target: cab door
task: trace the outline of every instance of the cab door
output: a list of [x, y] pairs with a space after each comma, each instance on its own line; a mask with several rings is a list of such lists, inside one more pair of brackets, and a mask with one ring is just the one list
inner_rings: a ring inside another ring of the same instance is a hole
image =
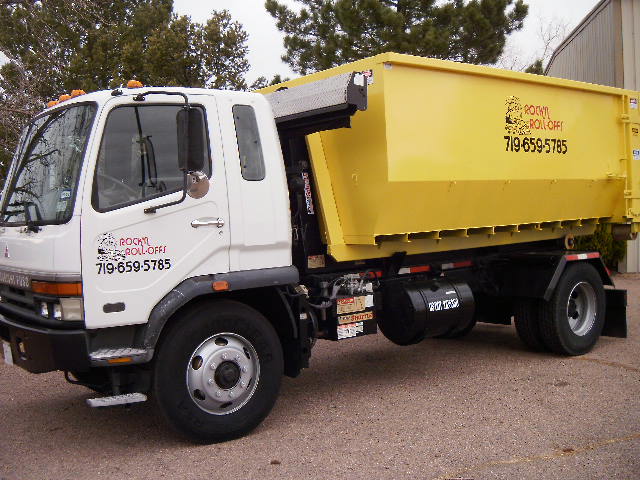
[[176, 114], [184, 105], [175, 96], [149, 95], [144, 102], [133, 102], [131, 96], [113, 99], [101, 114], [97, 130], [100, 136], [90, 154], [86, 174], [81, 223], [81, 251], [84, 294], [85, 320], [88, 328], [98, 328], [146, 322], [153, 307], [175, 286], [187, 278], [205, 274], [229, 272], [228, 200], [217, 110], [214, 97], [206, 95], [189, 95], [191, 106], [202, 109], [206, 134], [204, 171], [210, 178], [210, 188], [204, 197], [197, 199], [187, 196], [183, 202], [145, 214], [145, 209], [178, 200], [182, 197], [183, 176], [178, 167]]

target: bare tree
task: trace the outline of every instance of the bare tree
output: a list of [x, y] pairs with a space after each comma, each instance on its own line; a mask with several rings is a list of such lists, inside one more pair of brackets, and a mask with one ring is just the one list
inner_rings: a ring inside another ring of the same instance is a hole
[[509, 38], [506, 46], [501, 57], [495, 65], [496, 67], [510, 70], [523, 71], [540, 59], [545, 67], [555, 50], [566, 37], [569, 31], [569, 25], [567, 21], [558, 17], [548, 18], [539, 15], [535, 18], [536, 26], [536, 32], [535, 36], [537, 45], [534, 51], [525, 52], [522, 46], [516, 44], [517, 38]]

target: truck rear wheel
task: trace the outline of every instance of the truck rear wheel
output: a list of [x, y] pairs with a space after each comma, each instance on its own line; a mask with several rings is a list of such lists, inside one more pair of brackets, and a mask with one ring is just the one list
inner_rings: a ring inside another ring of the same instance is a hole
[[283, 359], [281, 347], [277, 334], [269, 322], [258, 311], [238, 302], [225, 300], [220, 302], [202, 303], [189, 310], [166, 334], [159, 350], [155, 365], [154, 392], [158, 404], [163, 414], [174, 427], [196, 441], [206, 443], [223, 441], [239, 437], [251, 431], [268, 415], [276, 400], [283, 371]]
[[514, 315], [514, 323], [519, 337], [524, 344], [529, 348], [535, 351], [542, 351], [547, 350], [543, 340], [540, 326], [543, 304], [543, 300], [538, 300], [528, 299], [519, 301], [516, 303]]
[[567, 267], [560, 278], [555, 291], [550, 301], [543, 304], [540, 319], [540, 331], [544, 344], [551, 350], [559, 354], [570, 355], [581, 355], [590, 351], [598, 340], [604, 325], [605, 305], [605, 294], [601, 277], [593, 266], [587, 263], [578, 263]]

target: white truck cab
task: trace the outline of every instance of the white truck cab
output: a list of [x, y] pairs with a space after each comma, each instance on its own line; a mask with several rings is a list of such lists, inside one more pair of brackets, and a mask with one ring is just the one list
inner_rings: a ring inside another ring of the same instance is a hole
[[[277, 132], [269, 103], [261, 94], [190, 89], [170, 89], [188, 94], [190, 104], [204, 113], [203, 171], [210, 179], [210, 188], [201, 199], [186, 197], [182, 203], [147, 214], [144, 210], [182, 197], [183, 173], [178, 169], [176, 115], [185, 106], [182, 96], [159, 94], [132, 100], [151, 89], [122, 89], [117, 96], [105, 91], [78, 96], [40, 114], [23, 140], [18, 156], [26, 154], [23, 164], [15, 165], [4, 194], [15, 213], [3, 223], [1, 241], [4, 254], [0, 260], [2, 271], [41, 279], [84, 283], [84, 322], [88, 330], [147, 322], [152, 308], [180, 281], [198, 275], [291, 266], [291, 240], [286, 181]], [[41, 201], [29, 203], [36, 194]]]
[[[53, 105], [34, 118], [21, 138], [4, 190], [0, 234], [0, 331], [7, 360], [35, 373], [63, 370], [69, 382], [81, 384], [111, 396], [89, 400], [91, 407], [144, 401], [151, 385], [174, 393], [175, 385], [164, 386], [146, 366], [153, 362], [156, 373], [165, 365], [155, 353], [178, 316], [200, 322], [250, 319], [247, 329], [197, 327], [197, 345], [189, 346], [188, 396], [201, 415], [220, 417], [235, 424], [197, 434], [193, 424], [185, 432], [211, 440], [240, 435], [256, 425], [271, 409], [283, 370], [294, 375], [307, 364], [313, 335], [306, 332], [307, 316], [293, 312], [281, 286], [294, 289], [300, 277], [292, 262], [292, 235], [289, 191], [273, 109], [264, 94], [181, 88], [147, 88], [136, 86], [73, 96]], [[247, 422], [246, 413], [231, 415], [251, 400], [258, 403]], [[213, 315], [192, 312], [197, 308], [214, 309]], [[215, 294], [218, 303], [211, 305], [205, 299]], [[285, 106], [283, 115], [298, 114]], [[201, 362], [209, 361], [206, 372]], [[179, 428], [184, 420], [174, 419]]]

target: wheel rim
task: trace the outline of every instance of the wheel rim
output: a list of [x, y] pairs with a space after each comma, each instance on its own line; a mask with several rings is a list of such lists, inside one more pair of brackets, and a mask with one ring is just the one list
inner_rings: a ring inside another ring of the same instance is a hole
[[208, 413], [219, 415], [225, 415], [235, 412], [247, 403], [253, 395], [257, 387], [260, 373], [260, 368], [258, 356], [252, 344], [242, 336], [231, 333], [219, 333], [208, 338], [199, 345], [192, 354], [186, 367], [187, 374], [186, 378], [188, 391], [195, 404]]
[[579, 336], [583, 336], [590, 331], [595, 322], [597, 301], [595, 291], [591, 284], [584, 282], [580, 282], [573, 287], [569, 295], [567, 303], [567, 318], [571, 329], [573, 333]]

